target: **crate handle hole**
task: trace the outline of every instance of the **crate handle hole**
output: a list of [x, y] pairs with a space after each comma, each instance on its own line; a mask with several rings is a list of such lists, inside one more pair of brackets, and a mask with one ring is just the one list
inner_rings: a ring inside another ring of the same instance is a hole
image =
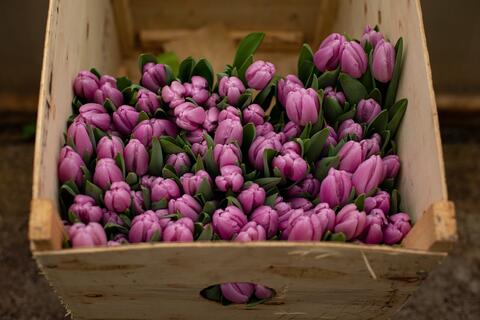
[[275, 290], [266, 286], [259, 284], [244, 282], [233, 282], [231, 283], [215, 284], [205, 288], [200, 291], [200, 295], [207, 300], [214, 301], [223, 305], [238, 304], [244, 304], [247, 306], [252, 306], [265, 303], [272, 299], [276, 294]]

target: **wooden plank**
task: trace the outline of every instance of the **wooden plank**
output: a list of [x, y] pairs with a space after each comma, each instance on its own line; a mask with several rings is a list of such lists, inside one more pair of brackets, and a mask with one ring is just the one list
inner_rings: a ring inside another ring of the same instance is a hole
[[32, 249], [36, 251], [59, 250], [61, 249], [63, 240], [66, 236], [63, 224], [58, 215], [51, 200], [45, 199], [33, 199], [31, 203], [31, 210], [29, 222], [29, 240], [31, 241]]
[[[424, 277], [444, 258], [445, 254], [398, 249], [385, 246], [325, 243], [297, 243], [279, 242], [244, 243], [214, 242], [141, 244], [112, 248], [72, 249], [34, 254], [49, 280], [57, 289], [75, 319], [158, 319], [160, 315], [162, 319], [373, 319], [386, 319], [402, 306]], [[232, 281], [240, 281], [262, 283], [276, 290], [278, 296], [268, 304], [255, 306], [252, 310], [242, 305], [224, 306], [203, 299], [199, 294], [200, 290], [212, 284]]]
[[436, 101], [438, 108], [440, 112], [444, 111], [451, 112], [480, 112], [480, 95], [476, 94], [459, 94], [445, 93], [441, 93], [436, 95]]
[[134, 51], [135, 39], [135, 34], [131, 12], [129, 0], [112, 0], [112, 7], [115, 19], [115, 23], [117, 31], [118, 36], [122, 50], [123, 56], [127, 57], [131, 55]]
[[455, 210], [453, 202], [442, 201], [433, 204], [420, 218], [402, 242], [402, 246], [411, 249], [445, 252], [450, 250], [458, 239], [455, 215]]

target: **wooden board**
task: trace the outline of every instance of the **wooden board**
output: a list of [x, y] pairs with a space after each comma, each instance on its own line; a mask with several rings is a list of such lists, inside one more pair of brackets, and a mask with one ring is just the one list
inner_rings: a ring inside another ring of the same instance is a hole
[[[383, 246], [362, 246], [353, 244], [270, 242], [241, 244], [224, 242], [206, 243], [169, 243], [131, 245], [126, 247], [66, 250], [35, 254], [35, 258], [43, 267], [44, 272], [76, 319], [289, 319], [385, 319], [404, 304], [423, 278], [443, 259], [445, 255], [399, 249]], [[199, 294], [201, 289], [213, 284], [233, 281], [240, 281], [262, 283], [278, 291], [277, 297], [268, 304], [256, 306], [252, 310], [240, 305], [226, 307], [203, 299]]]

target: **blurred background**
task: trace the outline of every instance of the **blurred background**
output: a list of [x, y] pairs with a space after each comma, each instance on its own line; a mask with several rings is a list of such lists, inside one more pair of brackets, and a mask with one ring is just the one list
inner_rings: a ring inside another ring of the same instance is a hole
[[[480, 7], [480, 2], [475, 0], [452, 1], [444, 0], [421, 0], [440, 121], [449, 192], [449, 196], [456, 204], [460, 240], [453, 252], [441, 267], [434, 271], [404, 308], [393, 319], [480, 319], [480, 214], [477, 209], [480, 197], [480, 79], [480, 40], [480, 21], [477, 17]], [[63, 319], [69, 317], [56, 296], [40, 273], [31, 257], [27, 239], [28, 215], [31, 192], [31, 179], [35, 122], [48, 2], [44, 0], [4, 1], [0, 2], [0, 37], [3, 43], [0, 52], [0, 153], [2, 157], [0, 168], [0, 263], [0, 319]]]

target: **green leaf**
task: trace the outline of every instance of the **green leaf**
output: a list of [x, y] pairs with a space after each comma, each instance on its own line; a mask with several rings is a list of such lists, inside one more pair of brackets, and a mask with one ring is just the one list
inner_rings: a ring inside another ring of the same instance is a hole
[[101, 75], [100, 71], [95, 68], [91, 68], [90, 71], [92, 73], [98, 77], [99, 78], [101, 78], [102, 75]]
[[391, 178], [389, 179], [385, 179], [381, 185], [380, 186], [381, 189], [385, 191], [390, 193], [394, 190], [395, 186], [395, 179]]
[[257, 94], [253, 102], [256, 104], [258, 104], [263, 107], [262, 108], [266, 109], [270, 106], [271, 102], [272, 99], [275, 94], [276, 84], [279, 78], [280, 77], [274, 77], [270, 83], [261, 91]]
[[212, 148], [213, 149], [215, 145], [213, 138], [207, 133], [205, 131], [204, 136], [204, 137], [207, 143], [208, 148]]
[[392, 77], [388, 86], [385, 101], [385, 108], [389, 109], [393, 104], [395, 100], [399, 82], [400, 79], [403, 60], [403, 39], [404, 38], [400, 37], [395, 46], [396, 55], [395, 58], [395, 64]]
[[277, 155], [277, 151], [272, 149], [264, 149], [263, 154], [264, 175], [264, 176], [268, 178], [271, 174], [270, 169], [270, 165], [274, 156], [275, 157], [276, 153]]
[[305, 126], [299, 137], [300, 139], [304, 140], [310, 137], [311, 127], [312, 129], [312, 124], [310, 122], [305, 125]]
[[350, 110], [342, 114], [337, 118], [336, 123], [339, 124], [348, 119], [353, 119], [355, 115], [357, 110], [356, 107], [352, 107]]
[[393, 189], [391, 193], [390, 200], [391, 205], [390, 206], [390, 211], [389, 213], [390, 215], [395, 214], [399, 212], [400, 202], [400, 195], [397, 189]]
[[204, 157], [205, 166], [207, 171], [212, 177], [216, 177], [218, 174], [218, 168], [213, 156], [213, 149], [210, 147], [209, 147]]
[[[246, 71], [248, 68], [253, 62], [253, 55], [250, 55], [243, 63], [238, 69], [238, 76], [242, 81], [246, 86], [247, 84], [246, 77], [245, 75]], [[235, 67], [234, 70], [236, 70]], [[233, 73], [232, 75], [234, 75]]]
[[218, 206], [218, 202], [213, 200], [211, 201], [206, 201], [203, 207], [202, 211], [210, 215], [216, 210]]
[[276, 201], [278, 197], [278, 193], [275, 193], [269, 196], [265, 199], [265, 205], [273, 207], [274, 206]]
[[237, 69], [241, 67], [245, 61], [252, 55], [253, 55], [263, 40], [265, 34], [261, 32], [254, 32], [256, 33], [251, 33], [241, 40], [237, 49], [233, 63], [233, 66], [237, 68]]
[[316, 133], [311, 137], [310, 142], [310, 146], [306, 152], [305, 157], [306, 158], [308, 162], [313, 163], [318, 160], [320, 156], [324, 146], [329, 134], [329, 132], [328, 128], [325, 128], [320, 131]]
[[156, 242], [160, 240], [160, 231], [158, 230], [156, 230], [149, 240], [149, 242]]
[[129, 172], [126, 177], [126, 181], [131, 187], [139, 182], [139, 179], [137, 175], [133, 172]]
[[314, 73], [312, 76], [312, 81], [310, 85], [310, 87], [316, 91], [319, 89], [318, 83], [318, 79], [316, 75]]
[[194, 68], [193, 67], [192, 76], [197, 75], [202, 77], [206, 79], [209, 85], [209, 89], [212, 90], [214, 82], [214, 74], [213, 69], [210, 63], [205, 59], [200, 59], [196, 64]]
[[[371, 58], [370, 56], [369, 61], [370, 61], [367, 68], [365, 73], [361, 76], [360, 81], [363, 84], [367, 91], [368, 92], [372, 91], [375, 87], [375, 82], [373, 78], [370, 66], [371, 66]], [[369, 57], [369, 56], [367, 53], [367, 57]]]
[[106, 133], [98, 128], [93, 128], [93, 131], [96, 142], [98, 143], [98, 142], [102, 137], [107, 136], [107, 133]]
[[255, 127], [253, 123], [247, 123], [243, 128], [243, 145], [249, 147], [254, 140], [256, 135], [256, 131]]
[[124, 214], [120, 214], [119, 216], [121, 220], [125, 223], [126, 226], [130, 227], [131, 225], [131, 220], [128, 216]]
[[126, 88], [132, 85], [132, 81], [127, 77], [120, 77], [116, 79], [116, 84], [117, 88], [119, 91], [123, 91]]
[[362, 194], [358, 196], [354, 203], [359, 211], [363, 211], [364, 209], [364, 204], [366, 196], [365, 194]]
[[383, 144], [381, 148], [381, 155], [383, 156], [385, 154], [387, 146], [389, 145], [390, 141], [391, 134], [389, 130], [384, 130], [381, 134], [382, 139], [383, 143]]
[[163, 156], [162, 148], [160, 143], [157, 137], [153, 137], [152, 140], [150, 152], [149, 173], [151, 175], [155, 176], [159, 176], [161, 175], [164, 163]]
[[97, 186], [91, 182], [87, 180], [86, 182], [85, 189], [85, 194], [95, 199], [96, 203], [98, 204], [102, 204], [103, 202], [103, 193], [102, 189]]
[[150, 190], [147, 188], [143, 186], [141, 186], [141, 189], [144, 203], [145, 207], [147, 210], [151, 209], [151, 203]]
[[126, 174], [125, 164], [123, 156], [119, 153], [115, 156], [115, 161], [117, 165], [121, 170], [123, 178], [125, 178]]
[[276, 177], [270, 177], [266, 178], [262, 178], [255, 180], [255, 184], [256, 183], [260, 186], [266, 190], [270, 189], [276, 186], [281, 182], [282, 178]]
[[192, 168], [194, 172], [197, 172], [201, 170], [205, 170], [205, 168], [203, 160], [201, 156], [199, 155], [197, 155], [195, 164], [194, 164]]
[[382, 96], [380, 90], [378, 88], [374, 88], [369, 94], [367, 98], [371, 98], [375, 100], [380, 105], [382, 105]]
[[78, 188], [77, 185], [72, 181], [70, 180], [66, 182], [60, 187], [60, 193], [65, 192], [74, 197], [78, 194], [80, 193]]
[[146, 112], [142, 111], [139, 114], [138, 118], [137, 123], [139, 123], [145, 120], [149, 120], [150, 118]]
[[200, 184], [197, 191], [197, 194], [202, 194], [204, 199], [207, 201], [208, 201], [212, 200], [214, 196], [211, 184], [210, 183], [207, 178], [204, 178]]
[[306, 43], [302, 45], [298, 58], [297, 67], [298, 78], [303, 82], [301, 83], [307, 84], [308, 79], [310, 78], [314, 70], [313, 56], [313, 52], [311, 48], [308, 44], [307, 45]]
[[167, 154], [172, 154], [183, 153], [184, 151], [182, 147], [178, 143], [175, 139], [169, 136], [163, 136], [161, 137], [160, 138], [160, 142], [162, 150], [163, 151]]
[[161, 200], [151, 203], [151, 209], [154, 210], [166, 209], [168, 204], [167, 199], [161, 199]]
[[206, 299], [217, 302], [220, 302], [221, 300], [222, 294], [219, 285], [215, 285], [204, 289], [200, 292], [201, 296], [205, 298]]
[[209, 241], [212, 239], [213, 235], [213, 229], [211, 224], [207, 224], [203, 229], [196, 240], [197, 241]]
[[336, 168], [338, 165], [340, 160], [339, 156], [332, 156], [330, 157], [326, 157], [321, 159], [317, 165], [316, 171], [315, 172], [315, 176], [318, 180], [322, 181], [327, 175], [330, 168]]
[[329, 123], [333, 123], [337, 122], [337, 118], [344, 112], [342, 107], [337, 100], [327, 96], [324, 101], [325, 102], [323, 106], [324, 110], [325, 117]]
[[368, 124], [366, 132], [368, 137], [374, 133], [381, 133], [387, 128], [388, 118], [388, 112], [387, 110], [383, 110]]
[[325, 88], [329, 86], [333, 86], [336, 84], [338, 77], [340, 73], [340, 67], [337, 67], [337, 69], [329, 71], [326, 71], [319, 76], [318, 79], [318, 88], [324, 89]]
[[394, 137], [403, 118], [407, 108], [408, 103], [408, 99], [401, 99], [390, 108], [388, 112], [390, 120], [387, 127], [390, 132], [391, 132], [391, 136]]
[[242, 205], [241, 204], [236, 197], [232, 196], [228, 196], [226, 197], [227, 203], [228, 206], [233, 205], [241, 209], [242, 209]]
[[138, 64], [140, 72], [140, 74], [143, 74], [143, 69], [144, 65], [150, 62], [157, 63], [157, 59], [154, 55], [150, 54], [140, 54], [138, 58]]
[[252, 103], [253, 97], [253, 92], [249, 89], [247, 89], [239, 98], [236, 105], [238, 108], [242, 110]]
[[346, 74], [340, 73], [339, 80], [348, 101], [352, 104], [358, 104], [359, 101], [367, 97], [367, 91], [361, 82], [353, 78]]
[[80, 220], [73, 212], [69, 211], [68, 212], [68, 221], [73, 224], [79, 222], [80, 222]]
[[195, 60], [191, 57], [188, 57], [180, 63], [178, 74], [178, 78], [182, 83], [189, 82], [191, 78], [193, 69], [195, 64]]
[[108, 223], [104, 225], [104, 229], [107, 234], [117, 234], [119, 233], [128, 234], [128, 228], [124, 227], [124, 226], [109, 222], [110, 223]]
[[171, 68], [173, 76], [176, 77], [178, 73], [179, 67], [180, 62], [177, 56], [174, 52], [166, 52], [159, 54], [157, 57], [157, 63], [160, 63], [168, 66]]
[[162, 177], [167, 178], [173, 179], [176, 181], [178, 181], [179, 180], [177, 175], [176, 174], [174, 167], [168, 164], [165, 164], [162, 170]]
[[341, 242], [346, 242], [346, 237], [344, 233], [340, 232], [338, 233], [333, 233], [330, 237], [330, 241]]

